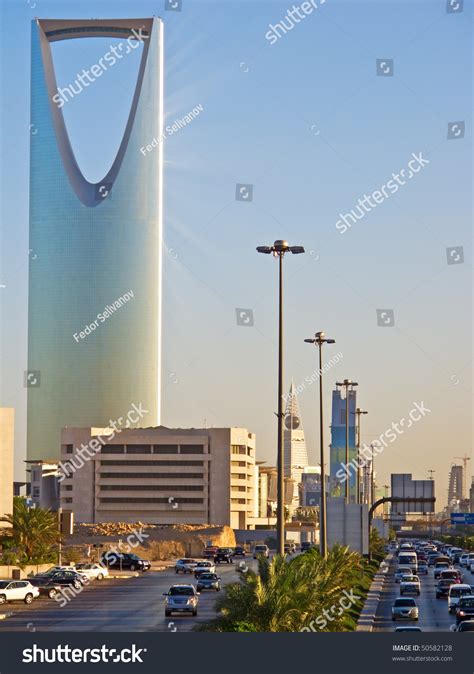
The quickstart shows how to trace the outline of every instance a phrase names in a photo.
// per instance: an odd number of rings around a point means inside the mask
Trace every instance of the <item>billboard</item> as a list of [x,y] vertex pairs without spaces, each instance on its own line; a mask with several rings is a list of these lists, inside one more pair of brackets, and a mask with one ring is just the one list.
[[421,499],[434,498],[435,494],[435,484],[434,480],[413,480],[411,474],[391,474],[391,496],[399,498],[415,499],[414,501],[400,502],[391,504],[391,514],[420,513],[430,513],[434,512],[434,504],[421,501],[416,501],[417,498]]

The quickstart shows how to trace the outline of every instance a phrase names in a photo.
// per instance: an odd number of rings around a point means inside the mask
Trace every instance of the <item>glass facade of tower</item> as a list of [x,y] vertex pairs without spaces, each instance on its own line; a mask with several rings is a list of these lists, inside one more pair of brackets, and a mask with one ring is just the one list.
[[[331,431],[330,458],[330,487],[332,496],[344,496],[345,490],[345,483],[338,478],[337,473],[340,469],[344,469],[346,462],[346,455],[345,451],[346,441],[346,397],[343,398],[340,390],[337,389],[332,391],[332,408]],[[356,466],[357,455],[356,442],[356,390],[349,390],[348,394],[349,398],[349,464],[351,464],[349,472],[349,493],[351,502],[355,502],[356,492],[356,477],[357,473]]]
[[[134,404],[148,411],[138,420],[128,419],[128,426],[150,426],[160,424],[162,201],[162,144],[144,156],[139,149],[162,134],[163,32],[161,19],[121,20],[35,20],[32,24],[31,85],[30,236],[28,370],[35,373],[28,388],[28,459],[60,458],[60,428],[67,426],[106,426],[112,421],[126,424],[127,414]],[[80,172],[70,145],[61,109],[52,99],[57,90],[50,48],[51,40],[104,36],[122,37],[124,42],[141,26],[146,28],[140,69],[126,130],[116,158],[107,176],[98,184],[88,183]],[[84,338],[84,328],[94,323],[95,327]]]

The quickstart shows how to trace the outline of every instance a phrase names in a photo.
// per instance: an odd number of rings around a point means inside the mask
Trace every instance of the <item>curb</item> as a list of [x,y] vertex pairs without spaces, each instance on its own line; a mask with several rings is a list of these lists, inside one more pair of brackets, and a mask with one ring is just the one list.
[[387,578],[387,573],[390,565],[393,559],[393,553],[390,553],[381,563],[379,570],[375,574],[357,624],[356,631],[365,632],[372,632],[374,627],[375,619],[377,610],[384,584]]
[[0,613],[0,620],[3,620],[13,615],[12,611],[7,613]]

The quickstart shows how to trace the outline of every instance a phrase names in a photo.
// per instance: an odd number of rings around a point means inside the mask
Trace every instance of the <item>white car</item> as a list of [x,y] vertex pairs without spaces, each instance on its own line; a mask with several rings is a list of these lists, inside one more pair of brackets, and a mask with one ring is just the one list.
[[195,568],[198,564],[198,560],[190,558],[183,558],[176,561],[175,567],[175,574],[181,573],[180,572],[184,574],[189,573],[193,573]]
[[196,578],[202,573],[211,573],[216,574],[216,567],[214,562],[210,561],[199,561],[194,568],[194,574]]
[[418,576],[407,576],[402,577],[400,584],[400,596],[407,594],[413,594],[420,595],[421,587],[420,580]]
[[8,601],[24,601],[25,604],[31,604],[35,598],[39,597],[40,593],[38,587],[33,586],[29,581],[25,580],[0,580],[0,604],[4,604]]
[[474,553],[470,552],[468,555],[465,563],[464,566],[472,571],[472,567],[474,563]]
[[474,560],[473,560],[470,565],[470,572],[473,573],[474,573]]
[[103,580],[104,578],[109,576],[109,572],[108,568],[97,563],[82,563],[76,565],[76,569],[78,573],[85,576],[90,580]]
[[395,573],[395,582],[398,583],[400,582],[403,576],[409,575],[413,575],[411,569],[412,568],[407,565],[400,565],[397,569]]
[[472,595],[472,589],[470,585],[466,584],[459,584],[454,584],[449,587],[448,596],[448,611],[451,613],[455,611],[461,597],[467,595]]

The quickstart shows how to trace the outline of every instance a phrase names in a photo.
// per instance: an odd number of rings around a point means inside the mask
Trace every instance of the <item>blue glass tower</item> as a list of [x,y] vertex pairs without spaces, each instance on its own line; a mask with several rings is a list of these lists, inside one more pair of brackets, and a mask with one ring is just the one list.
[[[162,143],[144,156],[140,149],[163,134],[163,24],[159,18],[150,19],[86,20],[34,20],[32,26],[31,77],[30,233],[28,370],[35,373],[28,391],[27,459],[60,458],[60,429],[65,426],[103,426],[125,417],[134,404],[148,411],[141,419],[127,425],[160,425],[161,350],[162,200]],[[52,41],[96,37],[120,37],[124,54],[142,40],[143,48],[138,77],[125,132],[110,171],[98,184],[90,183],[84,178],[75,159],[61,109],[68,94],[58,95],[50,45]],[[112,67],[112,58],[101,60],[102,67]]]
[[[345,483],[338,478],[337,472],[345,467],[346,425],[346,398],[341,396],[341,390],[337,389],[332,391],[332,409],[330,455],[330,491],[332,496],[344,496],[345,490]],[[357,459],[356,441],[356,389],[349,389],[348,393],[349,399],[349,464]],[[356,472],[355,463],[351,466],[349,481],[349,494],[351,502],[355,502],[356,488]]]

